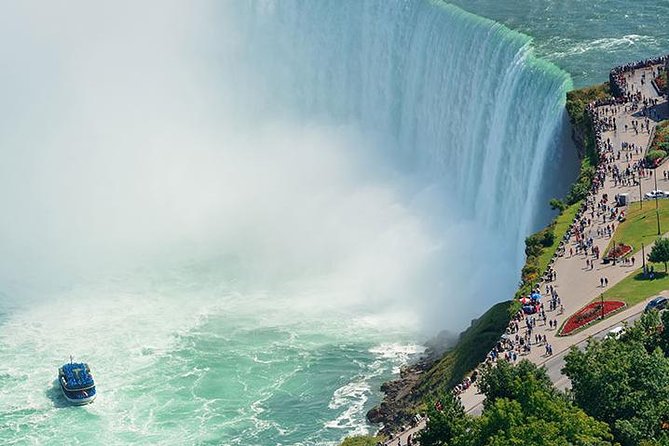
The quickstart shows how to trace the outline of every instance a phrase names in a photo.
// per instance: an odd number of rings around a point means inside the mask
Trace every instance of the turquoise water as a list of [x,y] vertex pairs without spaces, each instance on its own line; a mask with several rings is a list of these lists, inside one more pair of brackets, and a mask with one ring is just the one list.
[[666,25],[669,14],[669,3],[661,1],[589,0],[538,1],[532,0],[495,1],[487,0],[455,0],[448,3],[455,4],[473,13],[490,18],[532,37],[537,54],[556,64],[570,73],[577,87],[607,81],[610,67],[645,58],[655,57],[669,52],[669,29]]
[[[343,432],[365,432],[364,410],[377,387],[420,349],[402,330],[380,327],[375,319],[339,314],[336,305],[329,309],[329,318],[308,308],[298,309],[296,300],[248,294],[241,298],[220,288],[216,291],[201,275],[199,284],[176,282],[170,277],[159,277],[160,286],[146,282],[146,274],[140,280],[126,275],[109,282],[68,289],[28,308],[14,310],[4,321],[0,333],[0,408],[0,434],[3,444],[262,444],[328,444],[339,439]],[[80,353],[91,364],[99,393],[94,404],[81,408],[66,406],[55,383],[55,372],[68,352]]]
[[[618,24],[622,2],[468,2],[462,5],[479,17],[436,1],[258,1],[242,2],[118,2],[103,7],[86,2],[66,8],[23,2],[0,8],[0,52],[9,62],[0,75],[8,100],[0,106],[1,198],[5,211],[0,226],[0,444],[330,445],[347,435],[372,431],[364,415],[380,398],[379,385],[419,352],[424,338],[441,328],[460,329],[490,304],[509,297],[516,285],[524,235],[546,219],[544,197],[558,195],[574,172],[565,141],[564,93],[573,85],[603,79],[611,64],[654,54],[666,44],[665,30],[639,28],[667,8],[650,3]],[[57,368],[70,355],[90,363],[98,385],[98,400],[84,408],[66,407],[53,383]]]

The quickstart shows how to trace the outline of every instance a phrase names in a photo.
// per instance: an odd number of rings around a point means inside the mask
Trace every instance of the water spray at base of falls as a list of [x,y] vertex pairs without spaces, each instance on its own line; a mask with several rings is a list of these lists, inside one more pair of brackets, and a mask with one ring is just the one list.
[[[445,327],[457,331],[491,304],[512,297],[522,259],[522,239],[542,219],[543,197],[558,190],[546,175],[547,166],[560,165],[564,96],[571,83],[567,74],[533,56],[529,37],[437,1],[354,1],[263,0],[242,2],[119,1],[103,5],[81,0],[57,6],[29,0],[0,6],[0,54],[5,62],[0,78],[5,93],[0,108],[0,202],[3,206],[0,228],[0,414],[0,443],[13,444],[29,437],[39,443],[68,435],[109,444],[332,444],[348,433],[368,431],[363,415],[377,396],[376,388],[418,350],[420,337]],[[61,410],[50,386],[54,367],[71,353],[95,365],[99,396],[83,413]]]

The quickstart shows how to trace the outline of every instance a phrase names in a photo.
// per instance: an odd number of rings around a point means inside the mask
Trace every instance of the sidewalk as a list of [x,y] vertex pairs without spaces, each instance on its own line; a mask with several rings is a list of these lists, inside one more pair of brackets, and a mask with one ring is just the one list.
[[[564,357],[571,347],[580,345],[596,335],[605,333],[614,327],[621,325],[626,321],[633,319],[641,314],[650,298],[645,301],[621,311],[599,323],[593,325],[575,335],[569,337],[571,344],[556,352],[551,356],[542,355],[542,360],[534,362],[538,365],[545,367],[547,363],[562,360],[564,363]],[[484,399],[483,395],[477,392],[471,392],[466,401],[462,399],[463,404],[466,408],[466,412],[473,415],[480,415]],[[560,384],[567,384],[570,381],[564,375],[560,375]],[[662,292],[669,297],[669,291]],[[557,386],[557,381],[553,383]],[[561,385],[558,387],[563,388]]]
[[[593,268],[586,268],[586,259],[592,260],[592,256],[569,254],[569,248],[574,246],[576,242],[572,236],[563,256],[557,258],[553,266],[557,276],[554,282],[539,284],[543,293],[547,284],[555,288],[565,309],[564,314],[558,314],[558,310],[546,311],[546,318],[556,320],[558,328],[571,315],[639,268],[642,258],[639,250],[634,253],[635,266],[620,264],[603,264],[601,260],[596,260]],[[612,167],[616,165],[622,170],[640,160],[645,154],[656,125],[655,121],[649,119],[649,130],[635,132],[631,121],[645,122],[645,118],[639,115],[639,110],[629,110],[631,104],[608,105],[595,108],[602,119],[616,117],[617,130],[602,131],[601,140],[610,142],[614,154],[605,154],[605,165]],[[582,343],[590,337],[619,324],[643,311],[646,302],[641,302],[583,330],[575,335],[563,337],[556,337],[556,329],[537,323],[532,334],[545,335],[553,350],[553,356],[546,356],[544,345],[533,345],[532,352],[518,359],[527,359],[538,365],[542,365],[561,357],[574,345]],[[627,193],[633,202],[627,206],[639,206],[644,194],[656,188],[653,176],[640,178],[640,186],[615,186],[611,175],[607,173],[605,182],[594,197],[594,203],[598,203],[606,193],[610,204],[616,194]],[[669,115],[669,105],[665,99],[659,96],[649,81],[652,67],[639,69],[626,74],[628,85],[633,91],[640,91],[645,98],[659,99],[659,104],[655,109],[660,110],[666,120]],[[618,222],[614,222],[613,237],[597,236],[597,230],[612,224],[610,220],[602,221],[602,217],[591,217],[592,207],[583,214],[594,221],[583,232],[594,239],[593,245],[598,247],[602,257],[610,240],[615,238]],[[466,412],[480,415],[484,396],[478,392],[475,384],[459,395]],[[407,444],[407,437],[424,428],[424,422],[385,443],[387,445]],[[669,181],[660,176],[657,181],[658,189],[669,189]],[[638,154],[628,149],[622,149],[623,143],[641,148]],[[608,278],[608,287],[602,287],[599,280],[603,277]],[[646,82],[641,86],[641,75],[646,72]],[[650,200],[642,205],[655,206]],[[652,175],[662,171],[662,167],[658,167]],[[631,162],[624,158],[631,153]],[[567,380],[558,374],[559,378],[555,381]],[[618,151],[622,155],[617,159]]]
[[[593,269],[586,268],[586,259],[592,260],[592,256],[569,254],[570,248],[575,246],[575,240],[572,236],[562,258],[558,257],[553,266],[557,276],[556,281],[539,284],[543,294],[547,284],[555,288],[565,309],[564,314],[559,315],[557,311],[546,311],[547,319],[557,320],[559,328],[569,316],[601,295],[604,291],[618,283],[640,267],[642,261],[639,247],[634,247],[635,266],[620,264],[603,264],[601,260],[595,260]],[[607,155],[609,159],[608,165],[612,167],[616,165],[622,170],[636,162],[643,157],[656,125],[655,121],[649,120],[649,130],[635,132],[632,128],[632,121],[646,121],[639,114],[639,110],[627,111],[629,104],[597,107],[598,114],[609,118],[615,116],[618,131],[608,130],[602,132],[602,141],[609,141],[613,149],[613,155]],[[572,336],[556,337],[556,330],[538,322],[532,334],[546,335],[547,341],[553,348],[553,356],[547,358],[544,345],[534,345],[530,354],[519,356],[519,359],[528,359],[536,364],[541,365],[602,330],[602,325],[613,326],[643,310],[645,301],[609,317],[602,323],[597,323]],[[615,186],[611,175],[607,174],[605,182],[594,198],[597,204],[606,193],[610,203],[616,194],[628,193],[633,201],[628,207],[640,206],[639,199],[647,192],[656,188],[653,176],[641,178],[641,186]],[[628,84],[640,90],[644,96],[659,100],[658,108],[663,111],[665,117],[669,117],[669,105],[664,98],[659,97],[649,81],[642,86],[640,82],[642,73],[650,73],[651,68],[644,68],[627,75]],[[592,207],[583,215],[593,220],[591,225],[586,227],[584,234],[594,239],[594,246],[598,246],[602,257],[611,239],[615,239],[615,229],[611,237],[605,236],[597,236],[597,229],[605,228],[611,221],[603,222],[601,217],[591,215]],[[472,386],[460,395],[463,405],[468,412],[475,412],[474,408],[480,408],[484,396],[477,393],[476,386]],[[637,154],[632,150],[622,150],[623,143],[632,144],[643,149]],[[669,182],[662,177],[658,179],[658,189],[669,188]],[[602,287],[599,280],[603,277],[608,278],[608,287]],[[644,206],[654,206],[653,201],[645,201]],[[625,160],[625,154],[631,154],[631,161]],[[663,171],[661,165],[653,174]],[[621,152],[620,160],[616,159],[617,152]],[[614,227],[618,228],[617,220]],[[628,130],[624,131],[627,123]]]

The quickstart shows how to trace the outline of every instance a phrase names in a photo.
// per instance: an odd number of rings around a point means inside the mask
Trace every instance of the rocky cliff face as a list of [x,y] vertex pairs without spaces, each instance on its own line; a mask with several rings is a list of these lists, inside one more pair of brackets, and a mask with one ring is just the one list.
[[470,327],[456,337],[449,333],[441,333],[431,341],[427,343],[430,347],[422,361],[401,370],[400,379],[384,383],[381,388],[385,395],[383,402],[368,412],[367,417],[370,422],[383,424],[382,433],[387,434],[411,423],[413,416],[429,398],[437,398],[443,392],[450,391],[454,385],[461,381],[466,374],[480,364],[499,339],[508,323],[511,300],[494,305],[480,317],[472,321]]
[[382,385],[380,390],[385,394],[382,402],[367,412],[367,419],[372,423],[384,425],[380,432],[388,435],[394,428],[411,423],[415,411],[415,407],[421,403],[422,393],[418,390],[422,375],[448,352],[456,346],[459,336],[449,331],[441,331],[439,334],[425,343],[427,349],[422,359],[416,363],[401,369],[399,379],[386,382]]
[[418,391],[418,386],[422,373],[432,365],[424,360],[414,365],[402,369],[399,379],[387,382],[381,386],[381,390],[385,395],[383,401],[377,406],[371,409],[367,414],[367,419],[372,423],[384,425],[380,432],[383,434],[388,435],[401,426],[411,424],[413,416],[415,412],[415,407],[421,402],[421,395]]
[[571,137],[575,144],[578,152],[579,159],[583,159],[585,157],[586,149],[586,143],[588,136],[588,127],[584,126],[579,126],[571,125]]

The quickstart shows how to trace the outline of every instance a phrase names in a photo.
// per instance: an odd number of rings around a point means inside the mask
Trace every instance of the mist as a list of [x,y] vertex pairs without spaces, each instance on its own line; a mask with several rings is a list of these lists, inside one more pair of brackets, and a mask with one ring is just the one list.
[[[383,322],[402,323],[429,332],[442,327],[460,327],[484,309],[479,304],[508,298],[517,276],[518,252],[514,237],[505,237],[467,211],[450,174],[439,177],[411,156],[423,149],[419,136],[410,150],[396,151],[392,136],[332,107],[314,113],[278,87],[296,71],[314,69],[304,51],[273,45],[275,28],[263,26],[262,12],[271,14],[274,3],[145,1],[108,4],[74,1],[59,5],[28,1],[0,5],[0,92],[0,165],[2,216],[0,220],[0,280],[19,290],[26,286],[48,290],[49,286],[145,269],[169,271],[190,264],[211,264],[214,279],[240,289],[256,291],[327,317],[328,308],[379,316]],[[249,31],[248,10],[262,13],[252,29],[268,31],[259,35]],[[337,101],[336,90],[326,102]]]

